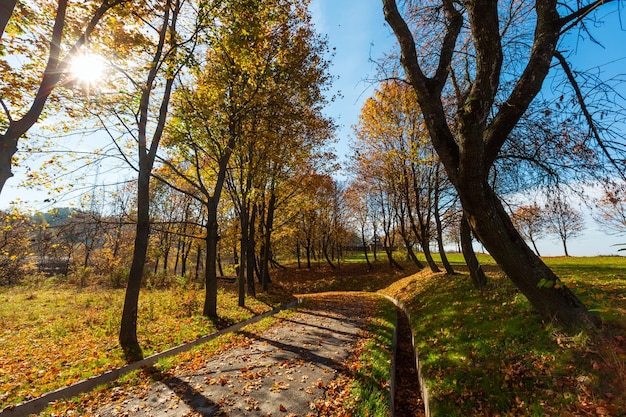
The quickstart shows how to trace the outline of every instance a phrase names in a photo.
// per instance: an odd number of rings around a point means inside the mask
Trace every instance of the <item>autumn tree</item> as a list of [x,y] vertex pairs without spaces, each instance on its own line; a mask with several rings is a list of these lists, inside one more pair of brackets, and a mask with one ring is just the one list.
[[[146,60],[146,72],[139,75],[146,77],[139,81],[131,80],[130,95],[135,101],[121,103],[123,110],[114,113],[125,132],[135,141],[137,148],[137,219],[133,258],[129,275],[121,321],[119,337],[120,343],[128,358],[132,360],[143,357],[137,338],[137,315],[138,301],[149,242],[150,222],[150,185],[153,167],[166,124],[170,100],[176,75],[182,68],[184,52],[179,50],[181,34],[177,25],[185,0],[167,0],[162,3],[158,3],[146,14],[142,14],[143,10],[139,10],[136,16],[139,26],[153,31],[152,44],[145,38],[144,50],[146,54],[140,58]],[[125,119],[128,104],[137,106],[135,116]]]
[[[442,227],[434,218],[438,213],[446,180],[442,173],[440,163],[428,139],[415,94],[409,86],[396,81],[389,81],[383,83],[363,105],[358,125],[355,128],[355,164],[353,170],[363,177],[379,184],[385,184],[386,192],[396,199],[392,207],[396,213],[399,230],[410,257],[417,266],[421,268],[421,263],[413,252],[413,245],[419,242],[431,270],[437,272],[439,269],[432,256],[430,249],[431,241],[440,236],[437,226]],[[447,262],[441,239],[437,239],[439,250],[446,264],[446,268],[451,272],[451,267]]]
[[537,255],[540,256],[539,250],[536,245],[536,241],[546,235],[547,231],[547,219],[543,209],[535,203],[530,205],[520,205],[512,214],[512,221],[516,228],[522,236],[530,241]]
[[626,183],[622,182],[612,182],[607,185],[602,196],[596,200],[596,212],[595,219],[607,233],[618,235],[626,234]]
[[[312,31],[305,4],[299,1],[259,3],[255,1],[224,2],[213,16],[216,23],[206,34],[206,52],[202,62],[190,72],[194,80],[179,91],[176,101],[175,118],[169,128],[167,143],[171,154],[162,161],[187,187],[187,192],[203,204],[207,213],[206,296],[204,314],[212,316],[216,314],[217,279],[216,272],[218,229],[217,215],[223,189],[227,185],[232,206],[240,219],[241,240],[239,258],[240,286],[247,282],[249,295],[255,294],[254,279],[257,259],[255,234],[262,223],[264,259],[268,259],[273,213],[276,208],[276,187],[287,172],[293,169],[293,161],[303,161],[329,136],[328,123],[321,117],[322,91],[328,81],[327,63],[321,58],[327,46]],[[244,288],[240,287],[240,304],[245,303]],[[266,207],[261,198],[269,193]],[[182,189],[168,180],[172,186]]]
[[585,222],[580,212],[574,209],[560,192],[550,197],[546,205],[545,216],[545,220],[548,232],[556,236],[561,242],[563,246],[565,256],[570,256],[568,252],[567,245],[568,240],[575,237],[580,236],[585,227]]
[[71,84],[72,80],[68,70],[72,60],[86,45],[93,33],[104,23],[105,30],[116,31],[114,21],[106,21],[106,16],[116,7],[126,2],[125,0],[88,1],[76,4],[67,0],[56,1],[20,2],[11,0],[2,2],[0,9],[0,36],[3,53],[0,57],[0,65],[3,75],[0,87],[0,103],[3,110],[0,115],[0,193],[6,182],[12,175],[12,159],[18,149],[18,142],[35,124],[45,112],[45,108],[57,87],[62,84]]
[[12,285],[18,283],[23,276],[27,258],[30,253],[30,244],[29,240],[33,227],[30,217],[27,213],[23,212],[17,207],[11,207],[10,210],[0,212],[0,220],[2,223],[0,230],[0,285]]
[[366,231],[369,224],[369,207],[367,200],[369,197],[367,191],[367,185],[361,181],[353,181],[348,186],[345,193],[346,203],[346,208],[348,212],[348,221],[358,230],[366,262],[369,270],[371,270],[372,266],[369,258],[368,243],[366,236]]
[[[400,61],[408,80],[415,91],[432,142],[446,170],[448,177],[458,192],[463,208],[476,235],[509,277],[543,316],[566,324],[601,323],[596,315],[589,312],[568,288],[557,285],[537,285],[540,281],[556,283],[557,277],[530,249],[516,230],[489,181],[492,166],[516,125],[540,91],[557,53],[557,44],[562,34],[583,23],[593,10],[601,6],[606,1],[574,2],[562,7],[557,1],[544,1],[512,7],[507,3],[480,1],[460,3],[444,0],[436,7],[409,2],[403,15],[394,0],[383,0],[385,17],[399,41],[401,53]],[[444,110],[443,100],[449,93],[454,97],[456,111],[451,114]],[[527,49],[519,49],[524,42],[515,41],[529,38]],[[432,41],[417,44],[415,39]]]

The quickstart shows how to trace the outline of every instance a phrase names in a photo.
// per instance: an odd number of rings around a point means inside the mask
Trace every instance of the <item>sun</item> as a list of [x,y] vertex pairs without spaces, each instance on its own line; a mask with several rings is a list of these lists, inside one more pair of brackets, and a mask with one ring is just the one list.
[[97,84],[103,78],[105,70],[105,60],[99,55],[91,53],[81,53],[73,58],[70,64],[70,72],[73,79],[82,84],[89,85]]

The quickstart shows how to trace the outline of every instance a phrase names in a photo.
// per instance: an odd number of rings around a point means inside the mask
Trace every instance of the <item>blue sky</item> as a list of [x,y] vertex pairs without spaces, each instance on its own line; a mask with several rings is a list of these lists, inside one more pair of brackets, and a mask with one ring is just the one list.
[[333,93],[340,92],[342,96],[329,106],[325,112],[333,117],[339,125],[338,137],[340,141],[337,151],[341,158],[349,152],[348,139],[352,131],[351,126],[357,122],[361,106],[367,97],[373,94],[375,86],[370,81],[376,77],[376,65],[370,61],[380,59],[384,54],[392,49],[395,43],[395,37],[385,22],[382,10],[382,2],[378,0],[312,0],[310,7],[318,33],[327,35],[330,48],[336,48],[332,64],[331,71],[337,78],[334,84]]
[[[364,100],[371,95],[375,87],[369,80],[376,77],[376,69],[369,59],[378,59],[395,46],[395,38],[389,27],[385,24],[381,0],[312,0],[310,8],[317,31],[327,35],[330,46],[336,48],[336,54],[332,61],[331,72],[339,78],[335,83],[334,91],[341,91],[343,97],[328,107],[327,113],[335,118],[340,127],[338,132],[339,144],[337,150],[340,157],[345,157],[349,152],[349,138],[352,133],[351,126],[357,122],[361,106]],[[616,11],[618,4],[607,6],[599,17],[605,23],[600,28],[590,24],[591,32],[603,46],[595,44],[588,39],[586,35],[573,33],[567,40],[572,50],[576,50],[576,56],[572,59],[575,69],[595,71],[598,65],[610,62],[613,64],[601,67],[612,76],[625,73],[626,62],[623,44],[626,39],[626,33],[622,27],[626,27],[626,17],[622,24]],[[586,211],[587,228],[582,236],[568,242],[569,254],[576,256],[586,256],[613,254],[617,251],[616,243],[626,243],[626,237],[609,236],[602,232]],[[541,254],[547,256],[559,256],[563,254],[562,243],[546,237],[537,244]],[[621,61],[611,62],[619,57]]]
[[[342,93],[340,97],[326,109],[326,113],[334,118],[339,126],[337,152],[342,159],[349,153],[349,138],[352,134],[351,126],[357,122],[361,106],[365,99],[373,93],[375,86],[370,81],[376,77],[376,66],[371,60],[377,60],[394,47],[395,38],[390,29],[385,23],[380,0],[311,0],[310,9],[318,32],[328,36],[329,47],[335,48],[335,55],[332,61],[331,71],[336,78],[331,94]],[[593,28],[593,33],[604,44],[604,48],[580,38],[576,44],[572,36],[571,46],[577,48],[578,54],[574,64],[581,70],[595,67],[601,63],[611,61],[615,58],[624,56],[623,44],[626,39],[626,33],[621,27],[617,14],[605,16],[606,24],[600,29]],[[626,242],[626,237],[619,238],[608,236],[597,230],[595,223],[589,221],[585,237],[572,240],[569,247],[571,255],[591,255],[615,253],[616,249],[612,244]],[[16,178],[9,180],[0,197],[0,207],[5,207],[16,198],[37,200],[42,201],[47,194],[16,187],[22,179],[23,172],[17,172]],[[562,249],[559,243],[549,239],[544,239],[539,246],[542,255],[562,255]],[[625,72],[626,60],[622,59],[608,69],[613,74]],[[618,8],[617,4],[608,7]]]

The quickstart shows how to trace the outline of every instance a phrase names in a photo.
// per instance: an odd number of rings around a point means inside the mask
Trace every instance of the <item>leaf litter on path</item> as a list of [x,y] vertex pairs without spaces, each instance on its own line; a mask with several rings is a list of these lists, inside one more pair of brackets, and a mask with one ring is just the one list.
[[350,378],[345,365],[367,326],[368,320],[376,310],[376,298],[372,296],[339,293],[308,296],[298,312],[285,318],[277,325],[259,335],[245,333],[250,342],[205,359],[193,358],[193,367],[186,367],[185,362],[167,373],[150,376],[155,381],[128,395],[112,396],[89,414],[100,416],[223,416],[227,415],[256,416],[316,416],[330,409],[339,410],[345,393],[344,387]]

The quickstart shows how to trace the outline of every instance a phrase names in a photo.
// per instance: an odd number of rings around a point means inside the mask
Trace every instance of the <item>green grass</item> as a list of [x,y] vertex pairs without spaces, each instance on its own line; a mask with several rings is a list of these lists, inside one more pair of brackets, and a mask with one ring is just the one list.
[[626,282],[623,275],[626,268],[626,258],[549,258],[545,260],[589,307],[599,312],[607,324],[602,331],[582,329],[568,331],[543,322],[523,295],[505,278],[493,273],[491,286],[482,292],[475,291],[467,274],[451,275],[422,273],[403,279],[383,291],[403,300],[412,314],[412,327],[417,335],[417,346],[431,398],[431,410],[434,416],[512,415],[580,415],[608,411],[612,416],[626,407],[623,382],[626,368],[626,356],[620,341],[623,334]]
[[[124,291],[99,288],[78,290],[73,287],[54,287],[34,289],[21,287],[0,288],[0,400],[0,409],[35,397],[55,389],[123,365],[126,361],[117,341]],[[230,324],[248,319],[274,307],[252,298],[247,299],[245,308],[237,307],[237,296],[232,289],[220,289],[218,299],[219,322],[215,322],[202,316],[203,294],[201,290],[185,290],[177,288],[168,290],[142,290],[139,301],[138,324],[138,338],[145,357],[213,332]]]
[[384,299],[379,299],[378,304],[378,310],[371,320],[369,329],[370,337],[366,339],[360,347],[357,360],[353,362],[354,379],[347,399],[346,404],[352,415],[361,416],[391,416],[389,408],[391,402],[389,384],[391,380],[391,367],[393,343],[393,336],[396,318],[395,305]]

